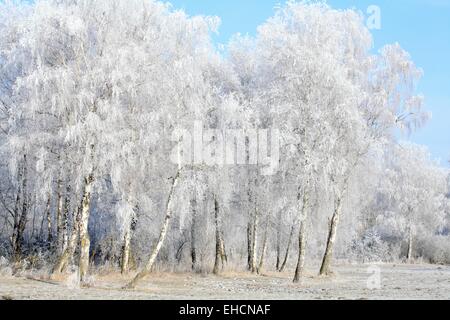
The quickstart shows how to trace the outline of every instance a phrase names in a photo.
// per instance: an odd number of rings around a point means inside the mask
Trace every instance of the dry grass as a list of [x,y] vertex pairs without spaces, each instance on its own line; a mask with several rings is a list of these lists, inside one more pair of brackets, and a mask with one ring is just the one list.
[[14,299],[143,299],[163,300],[168,299],[228,299],[235,300],[262,299],[286,299],[290,300],[303,299],[450,299],[450,267],[423,265],[381,265],[382,287],[376,291],[367,288],[368,266],[363,265],[337,266],[333,277],[319,277],[313,269],[308,273],[301,285],[292,283],[293,272],[282,273],[267,271],[261,276],[239,271],[227,271],[218,276],[204,274],[157,272],[151,274],[133,290],[122,290],[123,286],[131,280],[135,274],[122,275],[118,272],[94,274],[88,288],[83,288],[74,284],[74,274],[60,275],[51,279],[41,277],[31,278],[0,277],[0,297]]

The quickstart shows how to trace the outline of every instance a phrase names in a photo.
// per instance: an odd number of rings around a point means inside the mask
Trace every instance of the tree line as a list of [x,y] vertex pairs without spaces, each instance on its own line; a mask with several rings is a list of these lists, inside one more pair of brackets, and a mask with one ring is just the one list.
[[[189,16],[165,3],[148,0],[39,0],[32,3],[7,1],[0,4],[0,220],[0,256],[8,257],[16,268],[47,268],[53,275],[75,269],[84,283],[93,268],[107,264],[124,272],[139,271],[128,287],[132,288],[154,269],[220,273],[227,268],[244,268],[253,273],[293,268],[295,282],[301,282],[308,262],[318,262],[321,275],[331,275],[333,257],[355,261],[382,261],[424,259],[434,263],[450,263],[449,171],[434,161],[424,147],[399,141],[400,132],[411,132],[423,126],[429,117],[415,88],[423,73],[399,44],[387,45],[374,54],[371,34],[364,25],[363,17],[355,10],[336,10],[322,3],[288,2],[260,27],[255,37],[235,35],[224,51],[217,49],[210,37],[221,24],[217,17]],[[243,163],[228,166],[220,161],[220,132],[231,130],[250,132],[256,128],[279,133],[276,143],[259,135],[258,143],[267,142],[265,153],[280,152],[274,174],[262,174],[269,164],[252,161],[251,139],[244,139]],[[191,141],[173,133],[181,128],[191,130],[199,123],[212,134],[203,137],[201,154],[211,160],[208,166],[179,151]],[[174,155],[191,161],[171,162]]]

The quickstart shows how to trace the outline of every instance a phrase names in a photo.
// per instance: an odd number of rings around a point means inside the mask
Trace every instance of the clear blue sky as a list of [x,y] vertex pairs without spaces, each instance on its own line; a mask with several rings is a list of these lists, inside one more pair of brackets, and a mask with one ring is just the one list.
[[[355,8],[365,13],[370,5],[378,5],[381,10],[381,30],[373,30],[376,50],[387,43],[399,42],[403,48],[409,52],[416,64],[424,70],[425,74],[418,90],[426,96],[426,108],[433,113],[433,117],[426,127],[415,133],[410,137],[404,138],[428,146],[433,156],[441,159],[442,165],[450,159],[450,0],[329,0],[328,3],[335,8]],[[174,8],[183,9],[190,15],[202,14],[219,16],[222,20],[220,32],[216,39],[217,43],[227,43],[229,38],[235,33],[255,35],[257,27],[273,14],[274,8],[285,1],[263,0],[229,0],[225,1],[207,0],[170,0]]]

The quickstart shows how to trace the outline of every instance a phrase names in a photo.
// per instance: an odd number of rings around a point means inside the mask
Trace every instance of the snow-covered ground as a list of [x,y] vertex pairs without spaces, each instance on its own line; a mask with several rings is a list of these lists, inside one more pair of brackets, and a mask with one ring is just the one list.
[[[242,273],[226,273],[220,277],[186,274],[154,274],[140,284],[136,290],[121,290],[129,278],[114,274],[94,277],[91,288],[80,289],[75,287],[70,279],[63,281],[48,281],[44,279],[19,278],[0,276],[0,299],[7,299],[162,299],[228,299],[232,300],[261,299],[403,299],[450,299],[450,267],[446,266],[420,265],[394,265],[390,264],[375,266],[360,265],[335,267],[335,277],[329,278],[320,278],[312,275],[307,277],[302,286],[291,283],[291,273],[269,273],[264,276],[254,276]],[[381,285],[379,289],[369,289],[377,286],[377,276],[379,270]]]

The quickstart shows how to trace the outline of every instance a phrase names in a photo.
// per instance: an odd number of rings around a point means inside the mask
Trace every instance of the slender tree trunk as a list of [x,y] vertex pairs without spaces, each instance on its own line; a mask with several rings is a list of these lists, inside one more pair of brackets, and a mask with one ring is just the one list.
[[191,256],[192,270],[196,271],[197,263],[197,256],[196,245],[197,239],[196,241],[197,223],[197,204],[196,199],[192,199],[191,202],[192,215],[191,234]]
[[247,226],[247,267],[250,272],[252,269],[252,262],[254,253],[253,252],[253,245],[252,240],[253,238],[252,233],[253,229],[252,224],[252,215],[250,215],[249,220]]
[[51,196],[49,195],[47,203],[46,211],[47,227],[47,246],[48,250],[51,250],[52,245],[53,241],[52,219],[51,214]]
[[135,288],[138,282],[146,277],[150,273],[152,268],[161,249],[164,243],[173,213],[172,210],[172,202],[175,190],[179,182],[181,171],[181,169],[179,169],[175,177],[172,181],[172,185],[169,194],[166,205],[166,213],[163,225],[160,232],[159,238],[154,249],[153,250],[146,265],[142,271],[136,275],[136,276],[125,288],[131,289]]
[[88,227],[90,211],[91,197],[92,187],[94,180],[93,174],[92,174],[85,178],[85,184],[84,188],[82,204],[81,209],[79,230],[80,242],[79,272],[80,280],[82,283],[85,282],[88,273],[89,267],[90,239],[88,231]]
[[129,225],[128,223],[127,229],[124,236],[124,243],[122,248],[121,265],[121,273],[124,274],[128,273],[130,268],[131,252],[131,240],[136,227],[136,218],[133,216],[130,220]]
[[[24,194],[23,199],[22,213],[20,218],[16,243],[16,251],[15,253],[16,261],[20,260],[22,253],[22,249],[24,242],[24,234],[26,226],[27,221],[28,209],[28,198],[27,194]],[[24,190],[26,190],[26,178],[24,178]]]
[[13,256],[12,257],[15,263],[16,261],[17,263],[17,254],[19,250],[18,238],[19,236],[19,218],[20,220],[19,210],[21,195],[21,187],[19,187],[17,193],[13,219],[14,219],[13,225],[13,229],[11,239],[11,244]]
[[251,272],[253,273],[257,273],[257,254],[258,234],[258,213],[257,209],[255,209],[253,217],[252,230],[252,247]]
[[411,224],[409,228],[408,244],[408,248],[407,259],[408,263],[411,263],[413,260],[413,241],[414,239],[413,228]]
[[8,227],[8,216],[6,213],[3,217],[3,223],[2,228],[0,232],[0,234],[5,234],[6,231]]
[[57,196],[56,194],[57,201],[56,206],[57,204],[56,211],[56,245],[57,243],[56,251],[57,255],[61,255],[64,250],[63,245],[63,204],[62,189],[61,191],[62,186],[62,182],[61,177],[59,177],[57,183]]
[[[247,265],[248,271],[252,271],[252,265],[254,258],[255,254],[256,254],[254,250],[254,240],[253,236],[254,230],[254,212],[251,208],[248,212],[247,234]],[[252,206],[252,195],[250,181],[249,181],[247,192],[249,208]]]
[[228,260],[228,259],[225,246],[224,237],[223,233],[221,230],[220,237],[220,250],[222,266],[222,270],[224,268],[225,264]]
[[300,283],[304,273],[305,260],[306,256],[306,242],[307,222],[309,206],[309,182],[308,182],[305,189],[303,193],[303,202],[300,220],[299,237],[299,249],[297,265],[293,281],[295,283]]
[[276,242],[277,240],[276,247],[276,270],[279,271],[281,266],[281,237],[282,221],[281,210],[278,215],[277,233]]
[[279,270],[281,272],[283,272],[287,264],[287,263],[289,256],[290,250],[292,243],[293,238],[295,229],[295,224],[293,224],[291,228],[291,230],[289,236],[285,254],[283,262]]
[[331,220],[329,230],[328,236],[325,253],[323,257],[322,264],[320,270],[320,275],[324,276],[325,275],[331,275],[331,264],[333,253],[334,246],[336,238],[337,232],[337,228],[340,220],[342,209],[342,197],[340,196],[336,198],[335,210]]
[[299,236],[299,251],[297,265],[295,273],[293,282],[295,283],[299,283],[304,273],[304,269],[306,252],[306,221],[302,221],[300,225]]
[[68,223],[70,207],[71,186],[68,184],[66,187],[66,193],[64,203],[64,209],[62,219],[63,219],[62,224],[62,249],[63,253],[66,249],[68,244],[69,237],[68,232]]
[[268,231],[269,227],[269,221],[270,217],[268,215],[267,219],[264,234],[262,246],[260,259],[258,269],[258,274],[262,274],[263,270],[265,256],[267,248]]
[[128,273],[129,269],[130,248],[131,240],[131,228],[129,225],[124,236],[124,242],[122,250],[121,269],[121,273],[124,274]]
[[53,269],[52,274],[56,274],[65,272],[74,255],[77,245],[77,241],[79,237],[80,221],[81,217],[81,213],[82,203],[78,208],[76,212],[72,231],[69,238],[68,243],[66,248],[62,254],[58,259]]
[[36,228],[36,206],[34,205],[32,205],[36,203],[36,193],[34,193],[33,200],[33,202],[28,206],[33,207],[33,214],[31,226],[31,234],[28,239],[28,245],[30,252],[32,249],[35,236]]
[[13,256],[13,259],[16,263],[16,254],[18,245],[17,240],[19,231],[20,209],[20,203],[22,194],[23,174],[23,168],[19,167],[18,172],[18,186],[14,209],[13,214],[13,227],[11,239],[11,244]]
[[213,270],[213,274],[218,275],[220,271],[220,262],[222,258],[221,245],[221,235],[219,223],[219,205],[216,197],[214,197],[214,206],[215,228],[215,235],[216,239],[215,254],[215,261]]
[[[18,207],[14,218],[15,222],[12,241],[13,245],[13,258],[15,262],[20,261],[22,253],[22,248],[24,237],[24,233],[27,221],[28,206],[27,185],[27,160],[25,154],[22,173],[19,178],[22,178],[22,210],[19,218]],[[20,195],[18,194],[18,198],[20,202]],[[18,205],[18,203],[15,204]]]
[[45,241],[44,236],[44,226],[46,218],[46,210],[42,216],[39,228],[38,241],[42,243],[46,242]]

